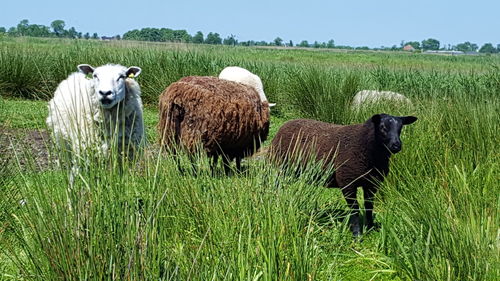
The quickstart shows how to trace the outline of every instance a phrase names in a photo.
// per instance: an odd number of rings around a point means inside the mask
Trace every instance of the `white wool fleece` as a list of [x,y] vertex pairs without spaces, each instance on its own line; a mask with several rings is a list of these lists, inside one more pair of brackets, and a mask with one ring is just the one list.
[[[125,80],[123,84],[125,96],[111,108],[104,107],[101,101],[102,97],[97,91],[95,85],[100,82],[96,78],[88,79],[84,73],[73,73],[65,80],[60,83],[56,90],[53,98],[49,103],[49,115],[46,121],[48,127],[52,130],[54,138],[59,146],[71,149],[73,153],[79,154],[83,150],[90,148],[96,148],[107,154],[111,138],[117,141],[120,148],[123,140],[126,146],[139,147],[144,141],[143,108],[140,93],[140,88],[137,82],[130,78],[122,78]],[[105,67],[125,72],[125,67],[114,65],[108,65],[96,68],[96,71]]]
[[[246,69],[236,66],[230,66],[223,69],[219,75],[219,78],[222,79],[241,83],[255,88],[259,95],[262,102],[268,102],[263,89],[263,85],[260,77],[254,74]],[[269,104],[270,106],[274,106],[276,104]]]
[[83,73],[73,73],[65,80],[60,83],[48,105],[49,115],[46,121],[47,125],[52,131],[54,137],[58,145],[62,146],[69,145],[71,150],[77,153],[81,150],[85,149],[89,144],[95,143],[99,140],[99,135],[95,124],[101,121],[102,119],[97,98],[93,93],[92,83]]
[[403,95],[399,93],[388,91],[364,90],[357,92],[352,101],[351,108],[354,110],[358,110],[365,106],[370,104],[381,103],[386,102],[399,104],[404,105],[412,106],[412,102],[408,98]]

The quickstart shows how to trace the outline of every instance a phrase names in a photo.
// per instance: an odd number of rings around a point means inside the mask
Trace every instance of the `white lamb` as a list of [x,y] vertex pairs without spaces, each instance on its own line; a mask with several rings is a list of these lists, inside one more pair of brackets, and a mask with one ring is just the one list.
[[395,92],[387,91],[365,90],[361,90],[363,91],[358,92],[354,97],[351,105],[353,110],[359,110],[362,106],[366,105],[379,103],[384,102],[389,102],[398,104],[411,106],[412,102],[408,98],[401,94]]
[[[46,123],[51,130],[56,143],[60,148],[69,150],[73,161],[72,173],[79,169],[76,167],[76,159],[80,158],[86,150],[96,150],[106,155],[113,144],[117,145],[118,151],[126,154],[129,158],[133,157],[134,153],[143,143],[144,139],[143,110],[140,88],[137,82],[132,78],[138,76],[142,70],[138,67],[127,68],[120,65],[108,64],[95,68],[86,64],[82,64],[77,66],[81,73],[73,73],[65,80],[60,83],[48,105],[49,113]],[[86,78],[91,74],[93,78]]]
[[219,75],[219,78],[231,81],[237,82],[254,87],[257,91],[259,95],[262,102],[268,102],[270,108],[276,105],[275,103],[269,103],[267,99],[263,90],[263,85],[260,77],[254,74],[246,69],[236,66],[230,66],[223,69]]

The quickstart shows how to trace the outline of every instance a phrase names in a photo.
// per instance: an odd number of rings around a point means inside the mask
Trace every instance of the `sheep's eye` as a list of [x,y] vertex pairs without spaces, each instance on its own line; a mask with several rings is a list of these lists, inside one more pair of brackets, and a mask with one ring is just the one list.
[[95,74],[93,74],[93,78],[97,78],[97,75]]

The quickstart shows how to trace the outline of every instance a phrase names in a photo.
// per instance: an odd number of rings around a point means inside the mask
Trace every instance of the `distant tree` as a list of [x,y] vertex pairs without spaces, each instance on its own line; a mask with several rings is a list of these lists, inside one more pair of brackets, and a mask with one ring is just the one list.
[[253,40],[248,40],[250,41],[245,41],[240,43],[240,45],[245,46],[255,46],[256,44],[257,43]]
[[[338,45],[334,48],[339,49],[354,49],[354,47],[342,45]],[[385,47],[380,47],[383,48]]]
[[65,33],[67,33],[67,37],[70,38],[76,39],[78,34],[78,33],[74,27],[70,27],[72,28],[69,28],[67,32]]
[[174,30],[172,31],[173,39],[172,41],[177,42],[182,42],[186,43],[191,42],[192,38],[192,36],[185,30]]
[[[156,39],[156,40],[161,41],[171,42],[176,41],[176,34],[175,34],[173,29],[167,28],[163,28],[159,30],[161,31],[160,32],[159,36],[161,36],[161,40]],[[145,36],[150,38],[152,39],[145,39],[150,41],[154,39],[152,38],[158,37],[155,35],[150,35],[156,33],[156,30],[152,28],[149,28],[141,30],[141,32],[146,32],[146,31],[150,34],[148,35],[142,35],[143,37]]]
[[277,46],[282,46],[283,42],[283,39],[279,38],[281,37],[276,37],[273,41],[274,45]]
[[406,42],[403,47],[409,45],[413,47],[415,49],[420,49],[420,42],[416,41],[408,41],[410,42]]
[[[136,29],[128,31],[123,34],[123,39],[126,40],[140,40],[139,37],[139,30]],[[84,36],[85,38],[85,35]]]
[[326,47],[329,48],[334,48],[335,46],[334,40],[332,39],[331,39],[327,42]]
[[9,35],[14,36],[24,36],[43,37],[47,37],[51,36],[51,33],[49,27],[42,25],[33,24],[29,24],[29,21],[26,19],[22,20],[21,20],[19,24],[15,27],[11,27],[9,30]]
[[236,36],[232,34],[231,35],[224,39],[223,42],[224,45],[228,45],[233,46],[237,45],[238,41],[236,39],[235,40]]
[[204,36],[202,32],[200,31],[199,31],[193,36],[192,41],[193,43],[202,44],[204,41]]
[[500,44],[497,44],[497,52],[500,53]]
[[61,37],[63,36],[65,32],[64,28],[65,26],[65,22],[62,20],[54,20],[51,24],[53,31],[57,37]]
[[89,38],[90,40],[90,35],[87,31],[83,36],[83,38],[88,40]]
[[290,40],[288,44],[289,47],[293,47],[294,45],[292,40]]
[[366,46],[359,46],[361,47],[357,47],[354,49],[359,50],[370,50],[370,48]]
[[312,46],[315,48],[320,48],[320,43],[317,41],[315,41]]
[[27,30],[25,34],[26,36],[39,37],[50,37],[51,35],[50,29],[48,26],[33,24],[27,27]]
[[439,50],[440,44],[440,43],[437,39],[429,38],[430,39],[423,40],[422,43],[422,49],[425,50]]
[[99,39],[98,34],[97,33],[93,33],[92,38],[93,39]]
[[160,29],[162,30],[155,28],[142,28],[140,32],[140,40],[150,41],[157,42],[174,41],[174,39],[173,30],[169,29]]
[[20,22],[17,26],[17,32],[19,36],[28,36],[29,21],[26,19],[24,19],[20,21]]
[[491,43],[487,43],[483,45],[479,50],[480,53],[497,53],[498,51]]
[[6,28],[4,27],[0,27],[0,33],[6,33]]
[[461,43],[456,45],[456,50],[464,52],[473,52],[477,50],[478,49],[478,45],[467,41],[468,42]]
[[222,44],[222,39],[221,39],[219,34],[218,33],[214,33],[210,32],[207,36],[205,40],[205,43],[208,44]]
[[17,36],[17,29],[14,27],[10,27],[8,31],[8,34],[11,36]]
[[114,36],[116,40],[121,40],[121,36],[119,34]]
[[300,42],[298,46],[303,47],[309,47],[309,44],[307,40],[304,40]]

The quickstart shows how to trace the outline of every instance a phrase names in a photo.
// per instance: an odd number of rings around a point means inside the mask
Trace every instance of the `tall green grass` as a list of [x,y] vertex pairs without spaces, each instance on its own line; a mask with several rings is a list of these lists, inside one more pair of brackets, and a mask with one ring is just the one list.
[[500,156],[496,150],[500,142],[497,137],[499,128],[498,99],[475,103],[465,97],[452,105],[446,104],[429,105],[416,128],[406,134],[404,156],[395,160],[391,181],[384,188],[384,217],[382,231],[382,244],[387,254],[393,257],[398,265],[409,278],[420,280],[495,280],[499,276],[498,227],[500,221],[499,212],[498,174],[500,170]]
[[[217,75],[225,66],[238,65],[246,68],[262,77],[266,93],[270,101],[277,101],[284,105],[289,105],[289,93],[293,103],[299,103],[305,108],[315,102],[300,96],[317,95],[323,99],[330,96],[325,102],[333,102],[332,97],[337,95],[340,101],[359,88],[399,91],[411,97],[448,96],[458,92],[466,91],[473,95],[483,91],[494,93],[498,90],[498,66],[500,62],[500,56],[482,57],[466,57],[454,58],[419,55],[372,53],[356,53],[315,52],[300,50],[279,50],[238,47],[218,47],[177,44],[150,44],[129,42],[106,44],[101,42],[74,40],[10,40],[2,39],[0,45],[0,93],[9,96],[28,98],[49,99],[53,93],[58,83],[67,77],[69,73],[76,71],[76,65],[83,63],[98,65],[113,63],[140,66],[144,71],[138,78],[143,90],[143,99],[148,104],[156,104],[160,93],[171,83],[182,77],[190,75]],[[420,64],[424,62],[434,66],[430,69]],[[311,90],[321,91],[316,93]]]
[[[241,65],[262,77],[269,100],[279,103],[272,111],[271,138],[285,119],[310,118],[339,123],[363,122],[375,113],[418,116],[419,120],[402,131],[403,151],[391,157],[391,171],[379,191],[375,205],[376,220],[381,224],[380,230],[366,233],[362,242],[354,242],[345,222],[347,211],[343,198],[338,189],[323,189],[315,178],[317,167],[297,178],[260,159],[246,159],[244,174],[211,177],[207,157],[197,156],[200,172],[196,177],[179,173],[174,159],[151,144],[143,157],[120,170],[112,161],[93,162],[71,188],[68,179],[69,167],[53,166],[42,172],[34,164],[22,167],[17,164],[27,150],[13,158],[0,183],[0,279],[51,280],[55,279],[228,280],[496,280],[500,273],[498,226],[500,222],[499,185],[500,77],[498,57],[443,57],[422,55],[353,53],[347,54],[243,48],[212,48],[172,45],[102,44],[94,42],[0,42],[0,62],[18,69],[14,80],[3,72],[0,76],[0,90],[5,96],[49,98],[54,87],[79,63],[100,64],[110,62],[141,66],[144,72],[138,77],[146,103],[155,104],[159,93],[170,83],[185,75],[215,75],[227,65]],[[349,103],[355,92],[364,88],[402,92],[413,101],[410,107],[385,104],[374,105],[357,112],[350,111]],[[1,104],[9,116],[2,116],[2,125],[11,128],[41,127],[46,113],[35,114],[41,103],[33,104],[32,121],[25,111],[12,109],[28,102],[6,100]],[[147,130],[152,133],[157,116],[152,107],[146,107]],[[181,156],[182,165],[190,166],[187,156]],[[21,198],[28,203],[19,205]]]
[[[152,153],[137,166],[133,165],[120,170],[112,162],[93,161],[71,186],[68,181],[67,172],[56,169],[42,173],[23,173],[14,179],[8,189],[19,189],[18,197],[28,202],[6,218],[11,224],[11,228],[2,238],[4,252],[19,271],[16,276],[23,279],[156,279],[167,280],[248,279],[273,280],[278,276],[285,280],[315,279],[321,274],[322,260],[329,253],[322,253],[319,238],[326,235],[331,238],[328,243],[335,243],[339,249],[350,242],[351,237],[341,218],[331,215],[329,220],[338,220],[334,227],[329,226],[328,231],[315,220],[315,215],[322,208],[342,208],[338,201],[328,200],[323,196],[325,189],[312,188],[307,172],[302,180],[288,177],[281,171],[261,161],[248,163],[246,174],[229,177],[211,177],[206,157],[198,156],[202,171],[197,177],[180,175],[172,156]],[[311,174],[319,174],[312,169]]]

